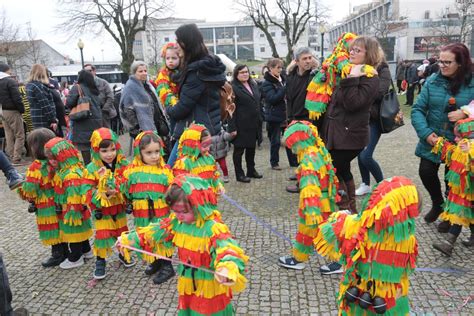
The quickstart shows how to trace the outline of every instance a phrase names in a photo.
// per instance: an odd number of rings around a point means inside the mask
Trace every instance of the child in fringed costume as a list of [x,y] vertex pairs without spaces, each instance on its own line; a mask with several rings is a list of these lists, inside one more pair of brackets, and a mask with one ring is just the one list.
[[212,143],[212,139],[211,135],[204,125],[193,123],[184,131],[179,140],[178,151],[178,158],[175,163],[173,169],[173,174],[176,176],[185,173],[190,173],[198,176],[206,180],[210,185],[216,194],[220,193],[223,189],[223,187],[214,157],[210,154],[210,148]]
[[[243,274],[248,258],[233,238],[229,229],[221,220],[221,216],[217,208],[217,200],[214,191],[205,180],[194,175],[183,175],[175,178],[168,191],[166,197],[167,202],[172,210],[172,214],[158,224],[153,224],[147,227],[139,229],[128,234],[124,233],[121,238],[121,244],[141,249],[162,256],[172,256],[175,246],[178,250],[178,257],[181,262],[191,265],[180,264],[178,270],[179,277],[178,282],[179,301],[178,306],[178,315],[233,315],[234,311],[231,303],[232,293],[244,290],[247,281]],[[130,255],[128,248],[122,248],[126,257]],[[151,255],[143,255],[144,260],[153,260]]]
[[446,239],[439,243],[434,243],[433,247],[448,256],[451,256],[455,242],[460,234],[463,226],[470,228],[471,232],[470,238],[461,242],[467,247],[474,247],[474,213],[473,209],[474,203],[474,117],[472,117],[458,121],[455,126],[454,131],[456,138],[456,144],[451,143],[443,137],[438,138],[438,140],[432,151],[439,155],[449,169],[449,171],[446,176],[448,181],[449,191],[448,197],[444,205],[444,211],[441,215],[441,219],[451,222],[451,226]]
[[45,146],[45,152],[46,156],[49,160],[49,164],[55,168],[55,174],[53,181],[57,211],[62,219],[60,222],[60,237],[63,242],[68,242],[70,251],[67,258],[60,264],[60,268],[65,269],[69,269],[78,267],[84,264],[84,258],[89,259],[93,258],[93,254],[88,240],[92,235],[92,230],[90,216],[90,211],[86,204],[86,196],[89,188],[85,175],[86,171],[80,159],[80,155],[77,149],[68,141],[62,138],[55,137],[47,142]]
[[280,257],[279,264],[284,267],[294,269],[303,269],[307,260],[314,251],[313,240],[316,235],[318,226],[327,219],[332,212],[337,211],[337,207],[336,202],[338,198],[337,189],[338,182],[334,169],[332,165],[330,156],[318,134],[316,127],[309,122],[305,121],[293,121],[284,132],[284,140],[286,145],[297,157],[299,165],[296,171],[297,178],[300,186],[300,197],[298,211],[299,218],[298,231],[294,242],[293,255]]
[[[158,95],[161,103],[165,108],[174,106],[178,101],[178,94],[179,90],[177,84],[171,78],[177,74],[180,63],[180,58],[178,52],[178,47],[176,43],[171,42],[164,45],[161,52],[162,62],[162,66],[159,72],[155,81],[156,89]],[[170,120],[170,126],[171,130],[173,132],[175,124],[174,120]]]
[[56,137],[55,133],[49,129],[45,128],[40,128],[31,132],[28,136],[27,141],[32,155],[35,159],[26,171],[26,178],[18,192],[21,198],[31,203],[27,211],[36,213],[36,220],[38,228],[40,241],[46,246],[51,246],[51,257],[40,264],[44,267],[49,267],[58,266],[67,257],[68,251],[67,244],[61,242],[59,224],[61,220],[60,214],[56,214],[56,208],[54,198],[53,178],[54,173],[48,163],[44,150],[45,144],[51,139]]
[[[112,254],[112,249],[122,232],[128,231],[126,212],[126,203],[125,198],[119,189],[118,183],[120,183],[125,169],[129,163],[122,152],[118,137],[113,131],[107,128],[101,128],[94,131],[91,136],[91,161],[87,166],[87,171],[86,178],[89,180],[91,187],[88,193],[87,200],[90,208],[93,212],[95,220],[95,237],[93,250],[97,260],[94,275],[94,279],[103,279],[106,275],[106,258]],[[133,266],[135,262],[126,262],[120,254],[118,259],[127,267]]]
[[408,297],[409,285],[409,277],[415,268],[418,251],[417,241],[415,235],[415,219],[419,213],[419,206],[418,193],[414,184],[407,178],[398,176],[384,180],[375,186],[371,194],[363,201],[363,213],[351,215],[343,211],[332,214],[326,223],[319,226],[317,236],[314,240],[315,249],[322,255],[339,261],[344,265],[345,271],[340,283],[340,288],[337,298],[339,305],[339,315],[368,315],[383,314],[388,316],[403,315],[410,315],[410,306]]
[[[133,144],[134,152],[134,157],[130,166],[125,170],[121,190],[131,205],[133,212],[135,228],[145,227],[152,223],[158,223],[162,218],[169,216],[169,207],[165,201],[165,195],[169,185],[173,179],[172,171],[165,164],[163,157],[163,142],[156,132],[150,131],[140,132],[135,139]],[[145,269],[145,274],[150,275],[157,274],[152,281],[156,284],[161,284],[176,275],[170,262],[165,260],[155,260]]]

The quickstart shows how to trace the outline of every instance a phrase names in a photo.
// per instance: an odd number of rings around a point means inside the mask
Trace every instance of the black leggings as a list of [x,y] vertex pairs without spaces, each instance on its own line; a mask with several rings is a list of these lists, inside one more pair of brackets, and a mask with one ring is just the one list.
[[68,256],[69,261],[74,262],[78,261],[83,254],[89,252],[91,249],[89,242],[89,240],[85,240],[85,241],[74,243],[69,243],[70,252]]
[[[459,236],[462,230],[462,226],[457,224],[453,224],[450,228],[449,233],[456,236],[457,237]],[[472,223],[470,226],[471,235],[474,235],[474,226]]]
[[[421,158],[419,168],[419,175],[424,186],[429,193],[430,197],[432,201],[433,205],[441,205],[444,201],[443,192],[442,194],[441,184],[440,180],[438,176],[438,172],[440,165],[429,160]],[[448,187],[446,179],[446,175],[449,169],[446,165],[445,167],[445,184],[446,190]]]
[[363,149],[355,150],[336,150],[334,149],[329,151],[333,162],[333,165],[336,169],[336,174],[340,182],[347,182],[352,180],[353,176],[351,172],[351,164],[350,166],[351,161],[355,159]]

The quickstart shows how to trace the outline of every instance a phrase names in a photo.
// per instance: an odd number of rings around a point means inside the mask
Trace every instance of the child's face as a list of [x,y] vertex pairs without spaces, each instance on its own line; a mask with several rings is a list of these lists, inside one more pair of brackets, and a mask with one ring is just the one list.
[[174,212],[176,216],[179,221],[184,223],[189,224],[193,223],[195,220],[195,216],[191,206],[186,202],[180,201],[176,201],[171,207],[172,211]]
[[178,49],[168,49],[166,50],[165,59],[165,63],[168,69],[174,70],[175,69],[178,67],[180,62],[178,54]]
[[160,155],[161,148],[160,144],[152,141],[147,145],[140,151],[143,163],[147,165],[158,165],[160,161],[161,153]]
[[205,155],[210,152],[209,151],[212,143],[212,140],[211,136],[207,136],[203,138],[202,137],[200,151],[202,155]]
[[114,144],[110,144],[110,146],[106,148],[100,148],[99,151],[99,155],[102,161],[108,164],[112,164],[117,155],[117,151],[115,146]]
[[54,158],[52,154],[49,150],[45,150],[45,154],[48,160],[48,163],[52,168],[57,169],[58,165],[58,161]]

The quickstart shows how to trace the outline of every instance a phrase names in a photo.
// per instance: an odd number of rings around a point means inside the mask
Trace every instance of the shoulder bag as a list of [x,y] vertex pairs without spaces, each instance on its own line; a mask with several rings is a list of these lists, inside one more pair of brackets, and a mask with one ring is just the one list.
[[85,96],[81,87],[78,83],[77,85],[78,93],[79,93],[79,97],[77,103],[75,107],[71,109],[69,116],[70,120],[75,121],[79,121],[90,118],[92,115],[90,108],[91,99],[89,97]]
[[381,102],[379,116],[379,120],[382,133],[388,133],[404,125],[403,116],[397,96],[395,88],[392,79],[391,82],[391,88],[384,96]]

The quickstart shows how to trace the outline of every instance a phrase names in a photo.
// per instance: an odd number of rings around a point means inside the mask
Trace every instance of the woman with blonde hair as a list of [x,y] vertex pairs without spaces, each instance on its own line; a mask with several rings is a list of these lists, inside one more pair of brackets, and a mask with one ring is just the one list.
[[35,129],[43,127],[56,131],[57,129],[57,122],[55,105],[53,99],[50,89],[48,87],[49,81],[45,66],[38,64],[34,64],[31,69],[27,84],[26,85],[27,98],[30,105],[30,112],[34,130]]

